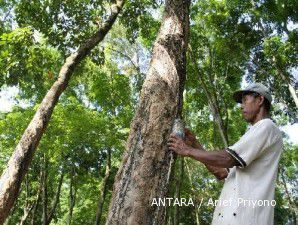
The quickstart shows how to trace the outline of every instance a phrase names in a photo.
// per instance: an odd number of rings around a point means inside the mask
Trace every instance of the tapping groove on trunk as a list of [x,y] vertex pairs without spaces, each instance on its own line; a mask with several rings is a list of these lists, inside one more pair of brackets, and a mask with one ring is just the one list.
[[172,128],[173,121],[177,117],[181,117],[182,107],[182,97],[184,86],[186,70],[186,53],[189,23],[188,21],[190,1],[176,0],[166,0],[165,10],[162,23],[155,43],[153,49],[152,57],[147,75],[141,91],[139,103],[133,120],[131,124],[129,137],[127,143],[127,149],[123,158],[122,164],[116,176],[113,189],[113,193],[106,225],[135,225],[156,224],[160,225],[164,224],[165,220],[164,213],[166,208],[151,205],[153,199],[166,197],[168,190],[168,178],[172,168],[173,162],[173,156],[171,151],[167,147],[166,143]]

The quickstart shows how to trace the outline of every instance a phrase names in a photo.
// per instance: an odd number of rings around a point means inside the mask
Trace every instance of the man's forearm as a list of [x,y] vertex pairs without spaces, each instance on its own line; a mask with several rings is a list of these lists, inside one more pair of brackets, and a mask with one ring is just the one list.
[[209,171],[218,179],[221,180],[227,177],[228,176],[228,172],[227,168],[222,168],[211,166],[207,164],[204,164],[205,166],[208,170]]
[[189,152],[188,156],[193,158],[201,162],[206,165],[223,168],[230,168],[236,165],[236,162],[234,158],[229,155],[225,150],[215,151],[206,151],[202,148],[195,148],[189,147],[188,152],[189,150]]
[[[204,164],[205,166],[208,170],[210,172],[218,179],[221,180],[227,177],[228,175],[228,169],[226,168],[221,168],[209,165],[210,164]],[[194,143],[192,147],[194,147],[196,149],[200,149],[205,151],[201,145],[197,143]]]

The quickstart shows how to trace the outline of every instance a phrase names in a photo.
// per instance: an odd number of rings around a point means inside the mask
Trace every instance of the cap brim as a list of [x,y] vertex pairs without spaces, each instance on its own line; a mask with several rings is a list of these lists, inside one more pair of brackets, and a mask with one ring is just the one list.
[[250,91],[244,90],[240,90],[235,92],[234,91],[233,98],[237,103],[242,103],[242,98],[244,94],[250,93]]

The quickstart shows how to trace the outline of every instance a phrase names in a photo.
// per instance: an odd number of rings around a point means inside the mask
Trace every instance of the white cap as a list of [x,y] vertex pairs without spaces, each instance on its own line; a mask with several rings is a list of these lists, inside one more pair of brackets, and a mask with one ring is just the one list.
[[253,83],[249,85],[245,88],[245,89],[234,92],[233,97],[236,102],[241,103],[242,101],[242,96],[249,93],[254,92],[259,94],[265,97],[269,102],[271,105],[272,99],[272,97],[270,93],[268,88],[262,84],[260,83]]

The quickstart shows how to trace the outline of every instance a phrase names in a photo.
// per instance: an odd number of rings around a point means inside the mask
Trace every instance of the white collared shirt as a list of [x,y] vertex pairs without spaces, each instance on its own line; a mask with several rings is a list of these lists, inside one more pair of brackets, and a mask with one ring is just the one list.
[[239,162],[240,166],[236,166],[231,169],[226,179],[218,202],[224,202],[227,204],[218,204],[214,210],[212,225],[273,225],[275,200],[274,202],[275,181],[277,176],[278,164],[282,150],[282,136],[280,131],[271,119],[262,119],[252,126],[249,129],[240,139],[240,140],[226,150],[230,154]]

